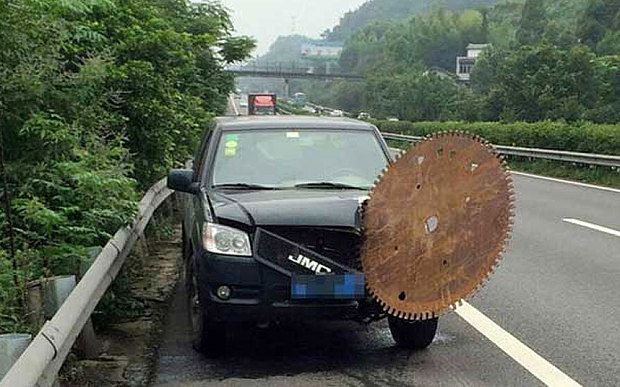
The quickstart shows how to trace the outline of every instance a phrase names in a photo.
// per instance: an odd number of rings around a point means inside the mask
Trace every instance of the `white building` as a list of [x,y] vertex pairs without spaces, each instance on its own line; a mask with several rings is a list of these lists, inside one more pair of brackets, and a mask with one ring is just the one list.
[[469,82],[471,79],[471,73],[477,57],[487,48],[490,47],[490,44],[476,44],[470,43],[466,48],[467,52],[467,56],[463,57],[457,57],[456,64],[456,74],[459,81]]

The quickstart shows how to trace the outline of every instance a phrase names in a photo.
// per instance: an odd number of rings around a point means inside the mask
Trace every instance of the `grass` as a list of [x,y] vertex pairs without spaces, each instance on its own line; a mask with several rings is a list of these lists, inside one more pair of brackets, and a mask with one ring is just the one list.
[[531,161],[511,159],[508,163],[512,170],[523,172],[550,177],[559,178],[615,188],[620,188],[620,170],[601,166],[593,166],[545,160],[535,160]]

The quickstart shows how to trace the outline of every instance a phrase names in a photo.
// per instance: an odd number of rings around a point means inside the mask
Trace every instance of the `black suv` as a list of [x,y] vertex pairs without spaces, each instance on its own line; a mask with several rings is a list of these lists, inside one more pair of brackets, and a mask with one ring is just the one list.
[[[183,203],[183,245],[186,285],[195,336],[194,347],[205,352],[219,352],[225,347],[226,328],[236,322],[254,322],[263,325],[282,320],[329,318],[359,320],[367,323],[387,316],[364,292],[364,277],[359,268],[358,255],[362,234],[359,209],[377,177],[390,162],[390,151],[376,127],[364,122],[340,118],[323,118],[292,116],[220,118],[205,134],[195,158],[193,169],[171,171],[168,178],[168,187],[185,193]],[[389,317],[390,329],[396,342],[403,347],[421,350],[430,344],[436,332],[437,320],[411,322]]]

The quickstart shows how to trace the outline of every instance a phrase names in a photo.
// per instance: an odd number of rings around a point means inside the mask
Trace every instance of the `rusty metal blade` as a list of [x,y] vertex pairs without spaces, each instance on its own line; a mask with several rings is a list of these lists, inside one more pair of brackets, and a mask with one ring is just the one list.
[[401,318],[413,320],[429,319],[445,313],[479,289],[496,267],[510,237],[514,212],[514,195],[511,178],[503,161],[489,144],[479,137],[464,133],[449,132],[433,135],[415,145],[392,165],[379,179],[363,209],[364,240],[361,250],[360,258],[369,291],[388,313]]

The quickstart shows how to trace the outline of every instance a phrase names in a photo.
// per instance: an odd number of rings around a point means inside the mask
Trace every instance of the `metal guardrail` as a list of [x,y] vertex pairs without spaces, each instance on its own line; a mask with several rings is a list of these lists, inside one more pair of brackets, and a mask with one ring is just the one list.
[[132,248],[145,229],[155,211],[173,192],[166,187],[166,181],[164,178],[149,189],[139,204],[138,214],[132,226],[119,229],[112,239],[107,243],[88,271],[51,320],[47,321],[41,330],[18,360],[0,382],[0,387],[16,387],[49,386],[53,385],[59,370],[64,362],[74,343],[99,301],[115,278]]
[[232,107],[233,113],[236,116],[240,116],[241,114],[238,108],[233,94],[232,94],[228,96],[230,106]]
[[[494,145],[498,152],[504,155],[525,157],[552,160],[593,165],[613,167],[620,168],[620,156],[594,154],[554,150],[534,148],[515,147],[509,146]],[[392,133],[382,132],[382,136],[386,139],[403,141],[411,143],[422,140],[425,137],[411,136]]]

